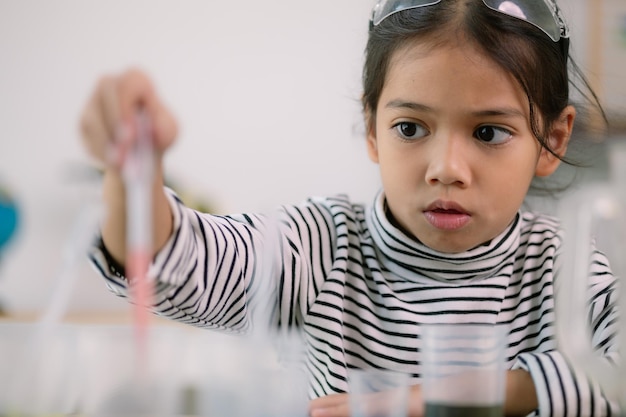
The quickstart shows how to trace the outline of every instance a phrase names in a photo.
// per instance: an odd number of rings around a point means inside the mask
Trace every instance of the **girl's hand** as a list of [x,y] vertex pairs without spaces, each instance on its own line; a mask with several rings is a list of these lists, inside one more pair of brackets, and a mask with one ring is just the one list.
[[[310,417],[350,417],[349,394],[334,394],[315,399],[310,402],[309,409],[309,413]],[[424,413],[423,402],[421,390],[421,386],[416,385],[409,387],[408,411],[407,417],[422,417]],[[376,412],[375,405],[381,403],[376,401],[376,394],[373,394],[367,401],[371,400],[372,406],[372,416],[379,415],[384,415]]]
[[[538,405],[534,384],[529,373],[520,369],[507,371],[506,382],[505,415],[510,416],[523,416],[527,415],[536,409]],[[309,415],[312,417],[350,417],[349,398],[349,394],[334,394],[312,400],[309,406]],[[407,417],[422,417],[424,414],[424,406],[420,384],[409,387],[408,413]],[[376,404],[375,398],[372,396],[373,404]]]
[[528,372],[522,369],[508,370],[506,378],[505,411],[505,415],[510,416],[526,416],[538,408],[538,401],[535,386],[531,376]]
[[88,152],[104,167],[103,186],[103,197],[106,208],[101,228],[102,239],[110,255],[123,266],[126,262],[127,251],[126,244],[127,234],[126,191],[121,170],[127,152],[136,141],[137,127],[135,126],[138,110],[142,110],[147,116],[155,155],[155,168],[151,202],[153,225],[152,234],[153,240],[151,257],[163,247],[171,235],[173,228],[173,217],[164,189],[162,155],[173,143],[177,135],[177,123],[168,109],[163,105],[147,75],[138,70],[129,70],[120,74],[103,77],[97,85],[84,110],[80,122],[83,140]]
[[134,126],[135,114],[139,108],[143,108],[150,120],[153,131],[154,147],[159,158],[168,147],[174,142],[178,130],[176,121],[170,111],[165,107],[156,93],[153,84],[146,74],[138,70],[132,69],[117,75],[111,75],[101,78],[83,111],[80,123],[83,141],[89,153],[107,168],[118,172],[124,160],[125,153],[135,138],[136,127]]

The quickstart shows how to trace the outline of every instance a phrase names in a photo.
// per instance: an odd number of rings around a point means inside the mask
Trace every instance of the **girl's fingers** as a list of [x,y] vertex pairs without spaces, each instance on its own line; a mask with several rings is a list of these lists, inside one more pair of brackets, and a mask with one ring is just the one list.
[[152,84],[146,74],[139,70],[135,69],[131,69],[126,71],[117,77],[117,95],[120,117],[124,120],[128,122],[132,121],[137,108],[144,107],[151,108],[155,99]]
[[154,88],[150,80],[143,72],[134,69],[127,71],[121,75],[118,87],[119,107],[120,116],[123,122],[131,126],[135,119],[135,113],[138,108],[144,108],[152,124],[153,134],[155,145],[158,151],[163,151],[172,144],[177,134],[177,124],[171,112],[163,105]]
[[90,99],[85,108],[81,116],[80,128],[81,130],[81,137],[86,148],[90,155],[102,163],[107,163],[107,155],[112,139],[111,135],[101,112],[99,92],[96,92]]
[[348,401],[348,394],[332,394],[326,396],[313,399],[310,403],[311,407],[326,407],[333,406],[344,403]]
[[133,135],[133,131],[131,127],[123,123],[117,126],[114,142],[111,145],[108,150],[107,159],[108,163],[118,169],[122,167],[129,149],[132,143]]
[[161,151],[169,147],[174,141],[178,134],[178,127],[177,122],[172,113],[159,101],[157,101],[154,112],[155,116],[153,120],[153,130],[155,145]]
[[309,413],[310,417],[351,417],[349,405],[348,403],[342,404],[344,403],[335,405],[323,408],[316,408],[310,409]]
[[[309,413],[310,417],[348,417],[351,415],[349,394],[334,394],[312,400],[309,405]],[[391,392],[385,391],[362,396],[359,400],[363,402],[361,413],[369,416],[384,415],[388,415],[390,403],[389,401]],[[411,417],[422,417],[424,412],[423,400],[420,385],[415,385],[408,388],[408,394],[407,415]]]
[[309,407],[309,415],[312,417],[350,417],[349,398],[348,394],[334,394],[323,397],[317,398],[311,401]]
[[98,99],[97,105],[106,130],[106,133],[110,142],[115,142],[118,138],[118,129],[117,127],[120,123],[120,119],[117,88],[117,85],[115,77],[109,76],[104,76],[97,85]]
[[115,76],[103,76],[98,83],[83,112],[81,119],[81,135],[88,151],[92,156],[105,165],[119,169],[123,163],[126,152],[132,144],[135,137],[136,127],[134,126],[136,113],[139,108],[145,109],[152,124],[154,143],[157,152],[161,153],[173,143],[178,133],[177,123],[172,114],[160,101],[148,76],[139,70],[132,69]]

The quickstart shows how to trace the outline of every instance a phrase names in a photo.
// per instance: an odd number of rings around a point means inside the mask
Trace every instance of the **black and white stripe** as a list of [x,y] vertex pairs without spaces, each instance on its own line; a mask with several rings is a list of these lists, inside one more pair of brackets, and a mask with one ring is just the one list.
[[[369,367],[390,369],[412,374],[415,382],[420,380],[420,324],[461,322],[498,323],[508,327],[507,364],[512,368],[523,368],[530,372],[537,388],[540,406],[537,416],[608,415],[611,406],[602,396],[597,386],[570,368],[557,349],[555,337],[554,284],[557,257],[561,241],[557,222],[552,218],[527,212],[520,213],[502,234],[485,245],[461,254],[442,254],[422,245],[396,228],[386,217],[383,195],[379,195],[371,209],[352,204],[347,197],[313,198],[299,205],[284,206],[276,214],[219,216],[200,214],[182,205],[174,195],[169,195],[174,214],[174,234],[151,266],[150,273],[159,282],[155,309],[164,316],[197,326],[239,332],[248,332],[260,313],[257,305],[270,291],[278,298],[268,314],[280,327],[301,327],[306,334],[308,353],[307,365],[311,376],[310,396],[315,397],[347,390],[347,368]],[[591,301],[590,318],[594,331],[594,342],[609,358],[615,354],[615,282],[605,257],[596,251],[593,259],[590,280]],[[106,252],[101,246],[91,253],[94,263],[108,281],[111,290],[121,296],[127,296],[125,279],[107,259]],[[268,270],[276,281],[268,279]]]

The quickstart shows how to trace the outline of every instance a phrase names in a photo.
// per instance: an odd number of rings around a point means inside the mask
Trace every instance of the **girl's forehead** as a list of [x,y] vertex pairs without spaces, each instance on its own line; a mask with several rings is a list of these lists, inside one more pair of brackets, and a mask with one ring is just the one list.
[[[470,42],[456,43],[437,43],[411,42],[398,49],[391,57],[381,96],[382,101],[401,99],[407,99],[438,103],[448,108],[458,105],[478,108],[484,105],[514,106],[525,113],[528,107],[528,98],[516,79],[481,50]],[[451,99],[458,100],[454,104]]]
[[447,37],[422,37],[409,39],[399,46],[396,50],[390,57],[390,68],[396,61],[403,61],[407,59],[426,59],[432,56],[439,54],[443,51],[456,50],[462,51],[468,60],[489,62],[494,65],[497,65],[477,43],[470,40],[465,36],[461,35],[455,36],[451,36]]
[[506,80],[518,86],[518,82],[512,74],[498,63],[479,45],[463,36],[454,36],[446,39],[414,39],[407,41],[393,52],[389,58],[385,83],[393,76],[397,76],[399,72],[408,71],[412,72],[435,65],[443,60],[456,69],[462,76],[464,67],[481,67],[484,72],[476,75],[495,77]]

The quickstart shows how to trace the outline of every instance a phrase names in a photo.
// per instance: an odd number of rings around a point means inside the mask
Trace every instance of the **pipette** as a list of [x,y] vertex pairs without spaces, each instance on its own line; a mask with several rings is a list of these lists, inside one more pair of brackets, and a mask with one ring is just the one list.
[[152,251],[152,191],[154,175],[154,156],[150,120],[144,109],[140,109],[137,113],[135,122],[136,130],[136,141],[127,152],[122,171],[126,189],[126,221],[127,235],[126,240],[127,262],[126,272],[130,283],[130,292],[134,307],[134,319],[138,358],[141,362],[145,356],[148,326],[149,322],[149,308],[151,304],[153,293],[153,287],[148,278],[148,272]]

